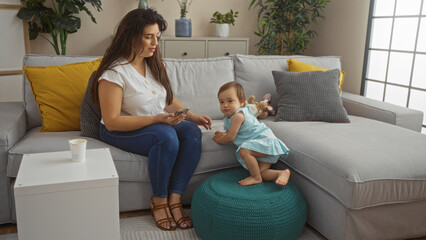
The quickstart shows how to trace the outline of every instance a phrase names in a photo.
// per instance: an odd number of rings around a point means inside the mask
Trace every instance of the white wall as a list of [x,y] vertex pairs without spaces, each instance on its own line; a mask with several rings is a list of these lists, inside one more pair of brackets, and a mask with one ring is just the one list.
[[22,101],[22,78],[19,72],[22,66],[22,59],[25,54],[24,25],[22,21],[15,16],[19,10],[20,0],[0,0],[0,102],[13,101]]
[[[139,2],[135,0],[103,0],[102,4],[103,12],[97,12],[94,8],[92,12],[97,21],[97,24],[92,23],[89,17],[85,13],[81,13],[82,25],[81,29],[77,32],[68,36],[67,55],[103,55],[112,38],[115,28],[121,19],[127,12],[137,8]],[[258,37],[252,33],[256,30],[257,16],[257,10],[248,10],[249,4],[249,0],[193,0],[186,18],[191,18],[192,24],[192,36],[215,36],[215,25],[209,22],[213,12],[217,11],[226,12],[232,9],[240,12],[239,16],[236,20],[235,25],[230,27],[230,37],[250,37],[250,46],[249,51],[252,55],[256,53],[254,45],[257,41]],[[149,7],[155,8],[168,22],[168,28],[164,34],[167,35],[174,35],[175,27],[175,19],[180,18],[180,9],[177,0],[148,0]],[[54,54],[53,48],[43,39],[40,37],[31,42],[32,53],[49,53]]]
[[[325,19],[319,19],[318,24],[313,27],[319,35],[313,39],[313,45],[309,47],[305,54],[314,56],[329,55],[335,55],[342,56],[342,67],[347,73],[343,88],[346,91],[359,94],[361,85],[362,71],[369,6],[370,0],[332,0],[325,9]],[[115,28],[122,17],[129,11],[137,7],[138,0],[102,0],[103,11],[99,12],[89,7],[97,20],[97,24],[92,23],[86,13],[79,15],[82,19],[82,27],[77,33],[68,35],[67,55],[94,55],[101,56],[110,43]],[[257,29],[257,9],[248,10],[250,0],[194,0],[187,15],[192,21],[192,36],[215,36],[215,25],[208,23],[212,14],[217,10],[224,12],[230,9],[241,12],[236,20],[235,26],[231,27],[230,37],[250,37],[249,54],[256,54],[255,45],[259,38],[252,33]],[[179,7],[176,0],[148,0],[149,6],[154,8],[165,17],[169,25],[165,35],[174,35],[174,20],[179,18]],[[47,41],[40,37],[31,42],[31,52],[35,54],[54,54],[53,48]]]
[[333,0],[326,6],[325,13],[326,18],[318,21],[318,25],[313,28],[319,34],[312,41],[313,44],[305,54],[318,56],[325,55],[333,55],[342,56],[342,69],[347,72],[343,86],[343,90],[349,92],[356,94],[360,93],[362,74],[367,28],[370,0]]

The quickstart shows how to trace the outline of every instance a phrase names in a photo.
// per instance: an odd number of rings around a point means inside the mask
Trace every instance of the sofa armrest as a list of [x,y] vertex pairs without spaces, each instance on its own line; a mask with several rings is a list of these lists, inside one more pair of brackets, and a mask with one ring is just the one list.
[[349,115],[353,115],[377,120],[392,124],[416,131],[420,132],[422,127],[423,117],[423,112],[416,110],[407,108],[384,102],[372,99],[366,97],[345,92],[343,92],[342,95],[343,104],[347,111]]
[[7,176],[8,154],[9,150],[19,141],[23,138],[27,130],[27,119],[23,102],[0,102],[0,214],[0,223],[6,223],[12,221],[13,204],[11,200],[10,180]]
[[0,150],[1,153],[0,158],[2,158],[4,153],[7,153],[10,149],[13,146],[24,136],[27,131],[26,116],[24,105],[22,102],[0,102]]

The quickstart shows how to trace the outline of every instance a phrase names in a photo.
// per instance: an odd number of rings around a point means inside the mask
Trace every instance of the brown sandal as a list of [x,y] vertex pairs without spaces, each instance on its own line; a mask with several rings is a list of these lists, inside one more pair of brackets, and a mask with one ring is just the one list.
[[189,229],[193,228],[192,224],[185,227],[181,227],[181,223],[185,222],[186,221],[191,220],[191,218],[185,214],[184,209],[183,211],[182,205],[181,203],[177,203],[169,206],[170,210],[173,216],[173,209],[179,208],[180,211],[182,216],[180,219],[176,220],[177,226],[182,229]]
[[[156,222],[157,227],[165,231],[172,231],[177,230],[175,229],[177,228],[172,226],[172,222],[174,222],[174,219],[169,214],[167,210],[168,206],[167,204],[155,205],[151,198],[151,214],[154,218],[154,212],[158,211],[159,210],[164,210],[166,214],[167,217],[160,219],[157,221]],[[168,222],[170,225],[170,227],[168,228],[161,225]]]

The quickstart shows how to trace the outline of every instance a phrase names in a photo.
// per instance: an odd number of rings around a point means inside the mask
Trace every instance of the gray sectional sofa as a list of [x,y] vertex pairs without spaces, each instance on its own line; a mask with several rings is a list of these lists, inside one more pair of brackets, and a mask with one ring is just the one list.
[[[276,164],[275,168],[292,168],[291,181],[296,184],[305,197],[308,205],[308,223],[329,239],[399,239],[426,236],[426,135],[419,133],[423,119],[422,112],[391,105],[344,92],[342,99],[351,123],[303,122],[274,121],[273,116],[263,120],[291,149],[291,153]],[[176,96],[185,106],[189,106],[194,112],[207,114],[213,118],[213,131],[203,131],[201,160],[184,196],[184,203],[190,203],[193,192],[202,181],[215,173],[239,166],[235,156],[234,145],[218,145],[212,139],[215,130],[222,129],[222,116],[217,101],[217,89],[225,82],[236,81],[242,84],[248,96],[252,94],[259,98],[266,93],[272,93],[272,104],[275,108],[278,99],[271,70],[287,71],[286,59],[292,58],[327,69],[341,68],[341,57],[272,56],[259,56],[237,55],[229,57],[190,60],[166,59],[166,63]],[[68,150],[67,139],[79,137],[80,131],[54,132],[40,132],[41,117],[28,80],[23,77],[24,103],[0,103],[0,223],[16,222],[14,206],[13,187],[23,154],[29,153]],[[120,178],[119,189],[120,211],[148,209],[151,192],[147,170],[147,158],[120,150],[90,137],[87,148],[110,148]],[[93,60],[98,57],[27,55],[24,59],[23,66],[51,66]]]

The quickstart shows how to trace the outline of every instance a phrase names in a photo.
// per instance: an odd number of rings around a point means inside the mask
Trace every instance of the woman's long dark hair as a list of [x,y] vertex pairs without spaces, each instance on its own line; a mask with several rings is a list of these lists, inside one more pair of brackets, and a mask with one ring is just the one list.
[[[111,44],[106,51],[98,69],[96,72],[92,81],[91,90],[92,99],[94,103],[99,104],[98,81],[104,72],[113,68],[119,59],[126,59],[133,58],[128,62],[132,62],[143,50],[143,45],[142,41],[143,31],[147,25],[158,24],[160,32],[164,32],[167,27],[167,23],[162,16],[152,9],[139,9],[139,8],[129,12],[121,21],[117,28],[116,33]],[[167,95],[166,100],[166,104],[169,105],[173,102],[173,94],[171,84],[158,46],[152,57],[144,58],[153,76],[166,90]]]

